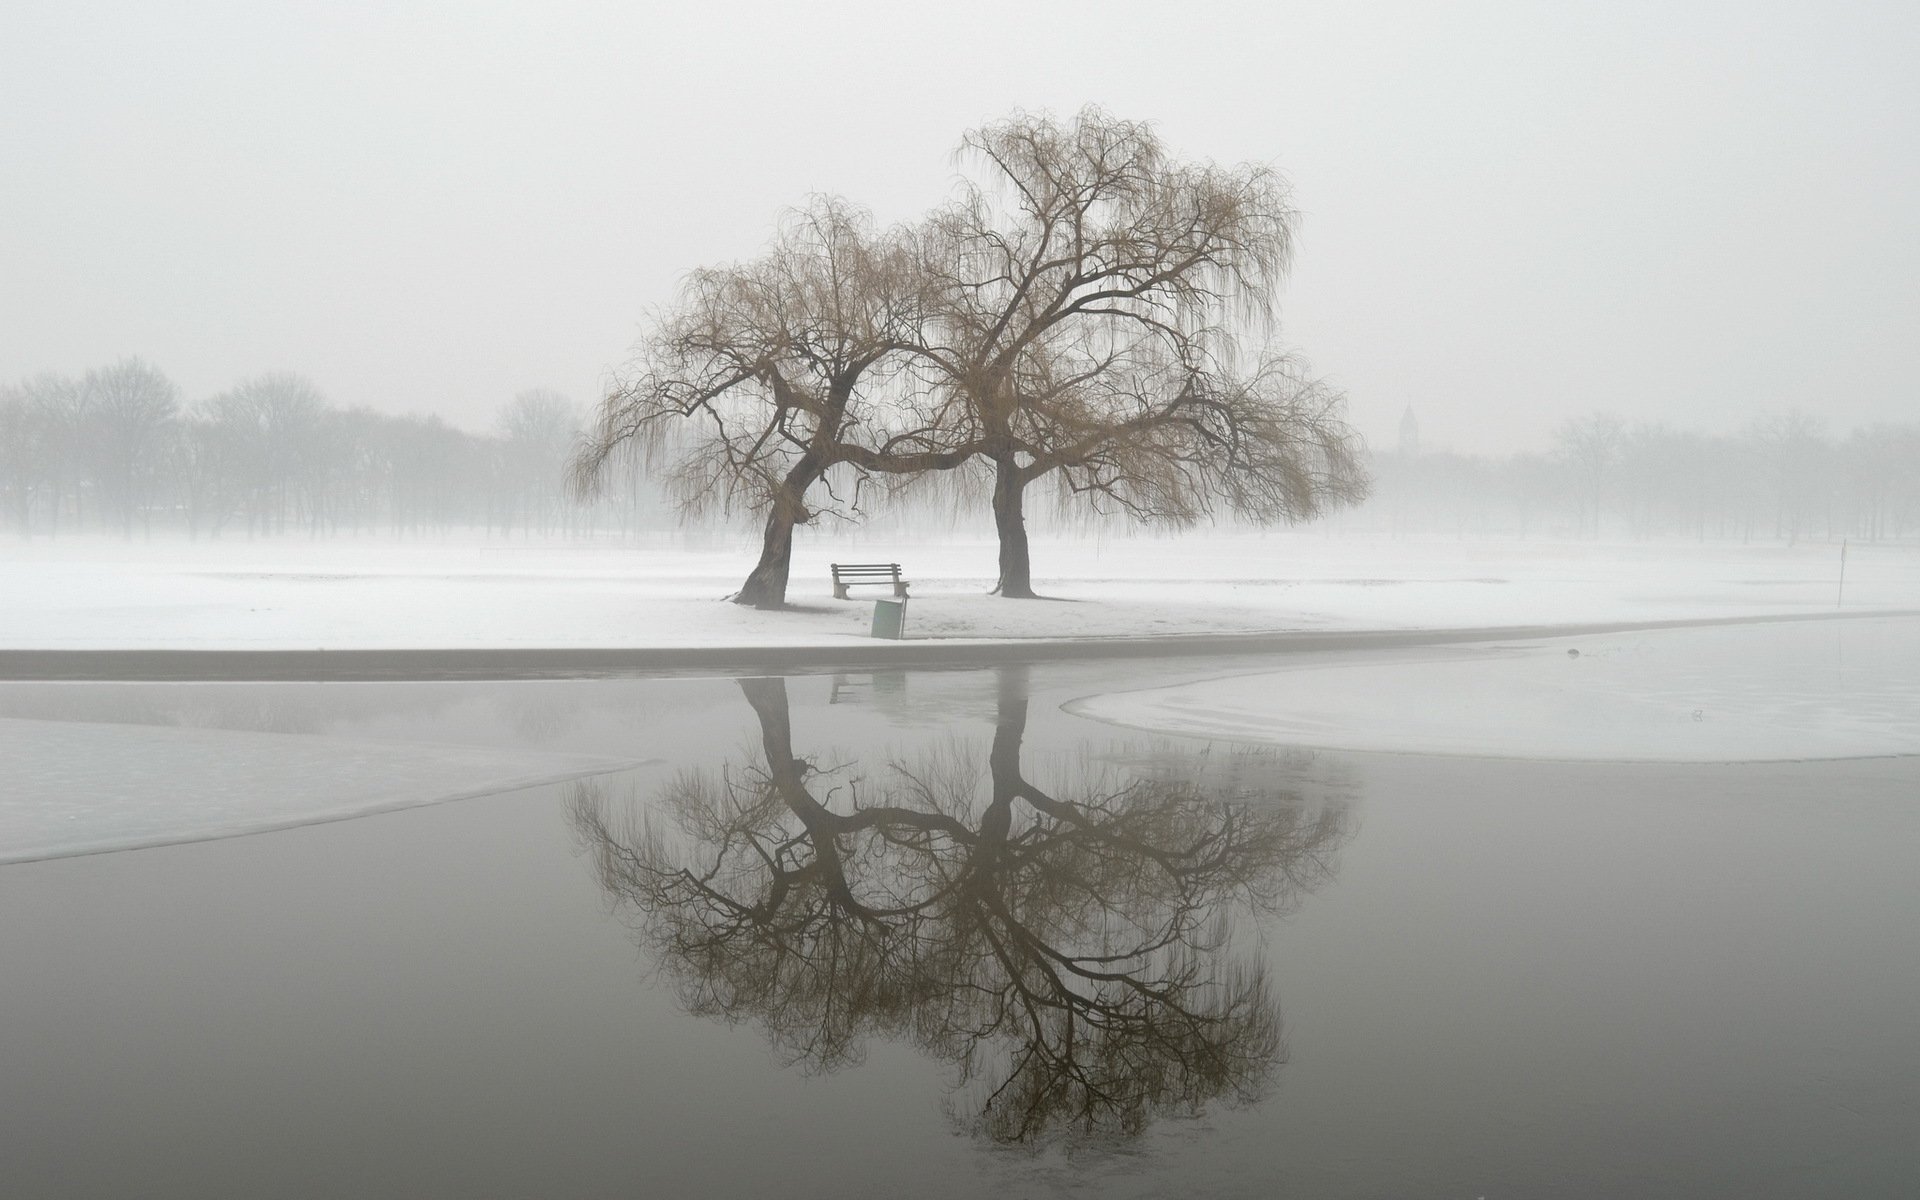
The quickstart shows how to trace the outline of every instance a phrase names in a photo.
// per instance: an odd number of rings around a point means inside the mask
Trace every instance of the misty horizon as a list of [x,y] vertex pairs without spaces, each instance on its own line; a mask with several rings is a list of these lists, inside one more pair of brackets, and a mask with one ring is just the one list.
[[1073,45],[1043,72],[994,47],[995,10],[926,16],[927,36],[892,44],[885,13],[666,14],[587,6],[532,13],[257,13],[243,6],[174,10],[14,7],[0,42],[0,141],[11,163],[0,206],[0,260],[8,264],[0,379],[84,371],[133,353],[169,372],[194,399],[271,369],[304,374],[339,407],[434,415],[476,431],[517,392],[544,387],[591,406],[647,321],[693,269],[741,261],[764,248],[780,215],[817,194],[843,195],[887,223],[913,220],[951,196],[961,132],[1019,109],[1069,115],[1089,103],[1153,125],[1179,154],[1279,169],[1302,215],[1299,249],[1280,307],[1285,339],[1351,397],[1350,420],[1379,447],[1411,405],[1430,445],[1472,454],[1541,449],[1568,418],[1601,411],[1720,435],[1798,408],[1839,433],[1912,414],[1920,252],[1908,220],[1920,173],[1920,93],[1904,65],[1920,47],[1920,18],[1899,8],[1752,6],[1680,13],[1502,6],[1480,10],[1189,9],[1173,27],[1151,6],[1089,31],[1062,12],[1020,17],[1032,53]]

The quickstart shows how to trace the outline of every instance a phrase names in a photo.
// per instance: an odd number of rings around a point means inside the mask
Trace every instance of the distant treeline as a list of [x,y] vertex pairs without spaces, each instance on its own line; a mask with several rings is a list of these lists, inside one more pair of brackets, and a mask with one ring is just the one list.
[[[498,536],[618,536],[683,524],[671,500],[633,464],[622,465],[618,483],[584,504],[566,491],[567,462],[585,415],[553,391],[524,391],[503,406],[491,434],[464,432],[439,419],[338,408],[297,374],[268,373],[191,404],[156,367],[130,358],[75,378],[44,374],[0,390],[0,527],[33,537],[80,531],[209,537],[482,531]],[[1882,423],[1833,437],[1814,416],[1795,411],[1758,420],[1738,434],[1709,434],[1595,414],[1563,425],[1549,451],[1501,457],[1419,450],[1416,437],[1369,457],[1375,485],[1370,500],[1322,519],[1333,530],[1399,534],[1780,541],[1920,538],[1920,423]],[[863,521],[875,533],[951,530],[986,518],[986,495],[957,485],[900,496],[870,496]],[[1034,512],[1036,527],[1059,532],[1103,524],[1082,505]]]
[[1630,424],[1616,415],[1598,413],[1563,425],[1550,452],[1497,457],[1419,450],[1413,446],[1373,456],[1375,491],[1366,506],[1332,518],[1338,526],[1399,532],[1642,539],[1677,536],[1705,540],[1882,540],[1920,536],[1920,423],[1878,423],[1835,438],[1810,414],[1793,411],[1756,420],[1738,434],[1715,435],[1654,424]]
[[177,385],[146,361],[127,359],[76,378],[44,374],[0,390],[0,524],[28,537],[89,530],[130,536],[182,532],[195,537],[447,532],[456,529],[549,536],[620,533],[672,525],[672,507],[630,471],[591,504],[576,503],[565,491],[565,464],[582,421],[577,405],[550,391],[525,391],[503,406],[492,434],[467,433],[433,417],[399,416],[333,406],[308,380],[288,373],[265,373],[209,398],[185,404]]

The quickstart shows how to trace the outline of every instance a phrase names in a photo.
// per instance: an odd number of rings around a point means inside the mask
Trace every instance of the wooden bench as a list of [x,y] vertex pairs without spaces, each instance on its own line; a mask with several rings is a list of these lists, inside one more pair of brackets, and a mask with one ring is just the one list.
[[852,586],[871,584],[876,585],[891,585],[895,596],[904,598],[908,596],[908,582],[901,578],[901,566],[897,563],[853,564],[835,564],[831,566],[835,599],[848,599],[847,589]]

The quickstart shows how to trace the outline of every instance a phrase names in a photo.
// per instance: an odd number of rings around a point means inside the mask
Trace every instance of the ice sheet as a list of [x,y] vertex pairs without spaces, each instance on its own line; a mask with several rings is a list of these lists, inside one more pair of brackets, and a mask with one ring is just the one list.
[[1920,754],[1920,619],[1889,618],[1816,624],[1788,623],[1660,631],[1417,652],[1084,698],[1069,705],[1070,711],[1111,723],[1193,735],[1350,750],[1557,759],[1694,762],[1759,761]]
[[474,747],[387,743],[312,736],[131,725],[0,719],[0,863],[257,832],[508,790],[632,766],[632,760]]

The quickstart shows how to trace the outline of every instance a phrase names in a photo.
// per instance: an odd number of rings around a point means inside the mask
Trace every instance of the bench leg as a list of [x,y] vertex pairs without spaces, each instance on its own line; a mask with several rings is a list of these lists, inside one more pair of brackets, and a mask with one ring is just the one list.
[[848,599],[847,592],[847,585],[837,583],[833,586],[834,598],[840,600],[844,600]]
[[894,585],[894,595],[899,598],[908,598],[908,584],[904,582],[896,582]]

